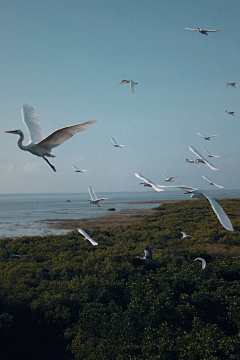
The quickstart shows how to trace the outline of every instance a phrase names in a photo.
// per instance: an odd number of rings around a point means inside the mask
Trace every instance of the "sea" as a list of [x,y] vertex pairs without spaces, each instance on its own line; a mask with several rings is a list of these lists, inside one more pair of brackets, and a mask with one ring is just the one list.
[[[43,236],[50,234],[65,234],[70,230],[53,229],[48,226],[47,220],[77,219],[98,217],[104,215],[116,214],[125,209],[150,209],[159,205],[162,200],[179,200],[190,199],[190,194],[184,194],[180,189],[175,189],[159,193],[154,191],[130,192],[108,192],[98,193],[98,197],[108,197],[109,200],[100,202],[100,207],[88,202],[89,197],[89,193],[49,193],[27,194],[0,194],[0,238],[13,238],[38,235]],[[208,194],[217,199],[223,199],[240,198],[240,190],[227,190],[206,190]],[[148,201],[157,201],[157,203],[148,203]],[[114,207],[114,212],[107,210]]]

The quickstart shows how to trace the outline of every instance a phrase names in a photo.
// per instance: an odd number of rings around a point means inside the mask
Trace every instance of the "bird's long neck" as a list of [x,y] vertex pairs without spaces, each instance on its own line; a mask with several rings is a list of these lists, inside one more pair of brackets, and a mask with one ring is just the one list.
[[20,135],[19,133],[18,145],[20,149],[25,150],[26,150],[26,146],[23,145],[24,136],[22,132]]

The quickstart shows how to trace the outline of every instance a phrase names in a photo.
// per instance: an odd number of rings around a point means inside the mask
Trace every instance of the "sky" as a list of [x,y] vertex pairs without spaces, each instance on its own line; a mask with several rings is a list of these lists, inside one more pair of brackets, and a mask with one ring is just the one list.
[[[165,184],[163,175],[179,177],[173,183],[206,189],[213,189],[201,176],[204,175],[227,189],[239,189],[240,169],[240,72],[240,24],[239,20],[240,2],[235,0],[148,0],[88,0],[37,0],[2,0],[0,16],[1,39],[0,126],[0,193],[36,193],[87,192],[88,186],[92,186],[96,192],[145,191],[133,174],[137,171],[157,184]],[[87,130],[77,134],[60,146],[53,149],[52,154],[56,156],[51,162],[57,169],[56,173],[40,158],[19,149],[17,144],[18,136],[3,133],[7,130],[21,129],[25,136],[24,143],[28,144],[28,134],[21,118],[21,108],[24,103],[31,105],[37,113],[42,129],[46,135],[61,127],[97,119]],[[205,156],[204,148],[220,158],[210,160],[220,171],[212,171],[206,165],[187,164],[185,158],[197,158],[189,151],[188,146],[192,146]],[[185,30],[184,27],[222,30],[206,36],[194,31]],[[129,84],[117,85],[122,79],[131,79],[138,83],[135,95],[131,93]],[[219,135],[210,141],[204,141],[197,132],[207,135]],[[114,137],[124,148],[114,148],[109,137]],[[71,164],[88,171],[82,174],[74,172]],[[226,81],[239,83],[238,88],[226,87]],[[225,114],[225,109],[236,112],[236,117]]]

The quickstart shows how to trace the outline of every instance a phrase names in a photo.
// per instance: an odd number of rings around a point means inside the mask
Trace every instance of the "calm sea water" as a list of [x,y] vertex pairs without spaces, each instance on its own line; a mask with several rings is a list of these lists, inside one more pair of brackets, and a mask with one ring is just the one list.
[[[89,195],[86,193],[82,194],[76,193],[46,194],[14,194],[0,195],[0,238],[9,237],[16,237],[36,235],[57,234],[62,234],[68,232],[65,230],[55,230],[49,228],[43,221],[49,219],[76,219],[94,217],[113,214],[106,209],[114,207],[116,210],[115,215],[119,211],[125,209],[149,209],[159,204],[145,203],[134,203],[136,202],[158,200],[160,205],[161,200],[189,199],[191,195],[185,195],[181,190],[172,190],[159,193],[154,191],[134,192],[98,193],[98,197],[109,197],[109,200],[100,203],[100,208],[93,204],[88,204]],[[240,190],[226,190],[207,190],[209,194],[218,199],[233,198],[240,198]]]

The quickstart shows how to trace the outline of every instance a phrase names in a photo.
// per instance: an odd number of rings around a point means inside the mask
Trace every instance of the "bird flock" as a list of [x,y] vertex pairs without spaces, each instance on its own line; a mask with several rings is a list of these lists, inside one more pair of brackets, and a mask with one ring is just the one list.
[[[4,132],[19,135],[18,144],[20,150],[27,151],[36,156],[42,157],[55,173],[56,171],[54,165],[47,159],[56,157],[51,154],[52,149],[62,144],[72,136],[87,129],[96,122],[95,118],[83,123],[68,126],[55,130],[50,135],[45,136],[36,113],[32,106],[23,103],[21,111],[22,116],[22,120],[27,129],[29,136],[29,141],[27,145],[23,145],[24,136],[22,130],[13,130]],[[134,175],[141,180],[141,184],[146,187],[152,187],[155,191],[160,192],[165,191],[165,189],[179,188],[187,194],[191,194],[191,198],[205,199],[209,202],[218,219],[224,228],[230,231],[234,231],[230,220],[227,215],[218,203],[209,195],[204,191],[193,187],[182,185],[157,185],[136,171]],[[191,164],[195,163],[199,165],[204,164],[214,171],[219,170],[216,166],[212,164],[199,153],[193,146],[189,146],[189,150],[197,157],[195,160],[187,158],[186,161]],[[98,198],[93,188],[89,185],[88,189],[90,197],[89,203],[94,204],[100,207],[99,202],[109,199],[107,198]],[[185,29],[194,31],[204,35],[208,35],[208,33],[215,33],[220,31],[220,29],[210,30],[198,28],[189,28],[185,27]],[[127,79],[120,81],[119,85],[129,83],[132,94],[136,94],[136,87],[137,83],[132,80]],[[99,244],[94,240],[82,229],[78,229],[79,233],[94,246]],[[145,257],[139,259],[152,260],[152,252],[149,246],[144,249]],[[225,187],[218,184],[204,176],[201,177],[210,184],[219,188]],[[209,141],[218,135],[204,135],[198,132],[197,134],[207,141]],[[163,175],[164,181],[168,183],[179,176],[171,176]],[[10,258],[19,258],[22,256],[12,253],[9,249],[5,248]],[[124,146],[117,143],[113,137],[110,137],[114,147],[122,148]],[[202,258],[197,258],[193,261],[202,261],[202,269],[206,268],[206,261]],[[207,149],[204,149],[209,158],[217,158],[220,156],[211,154]],[[237,86],[236,82],[227,82],[225,86],[236,88]],[[75,172],[82,173],[88,171],[78,169],[75,165],[71,164]],[[182,235],[182,239],[188,239],[192,237],[181,230]],[[235,111],[225,110],[226,113],[235,117]]]

